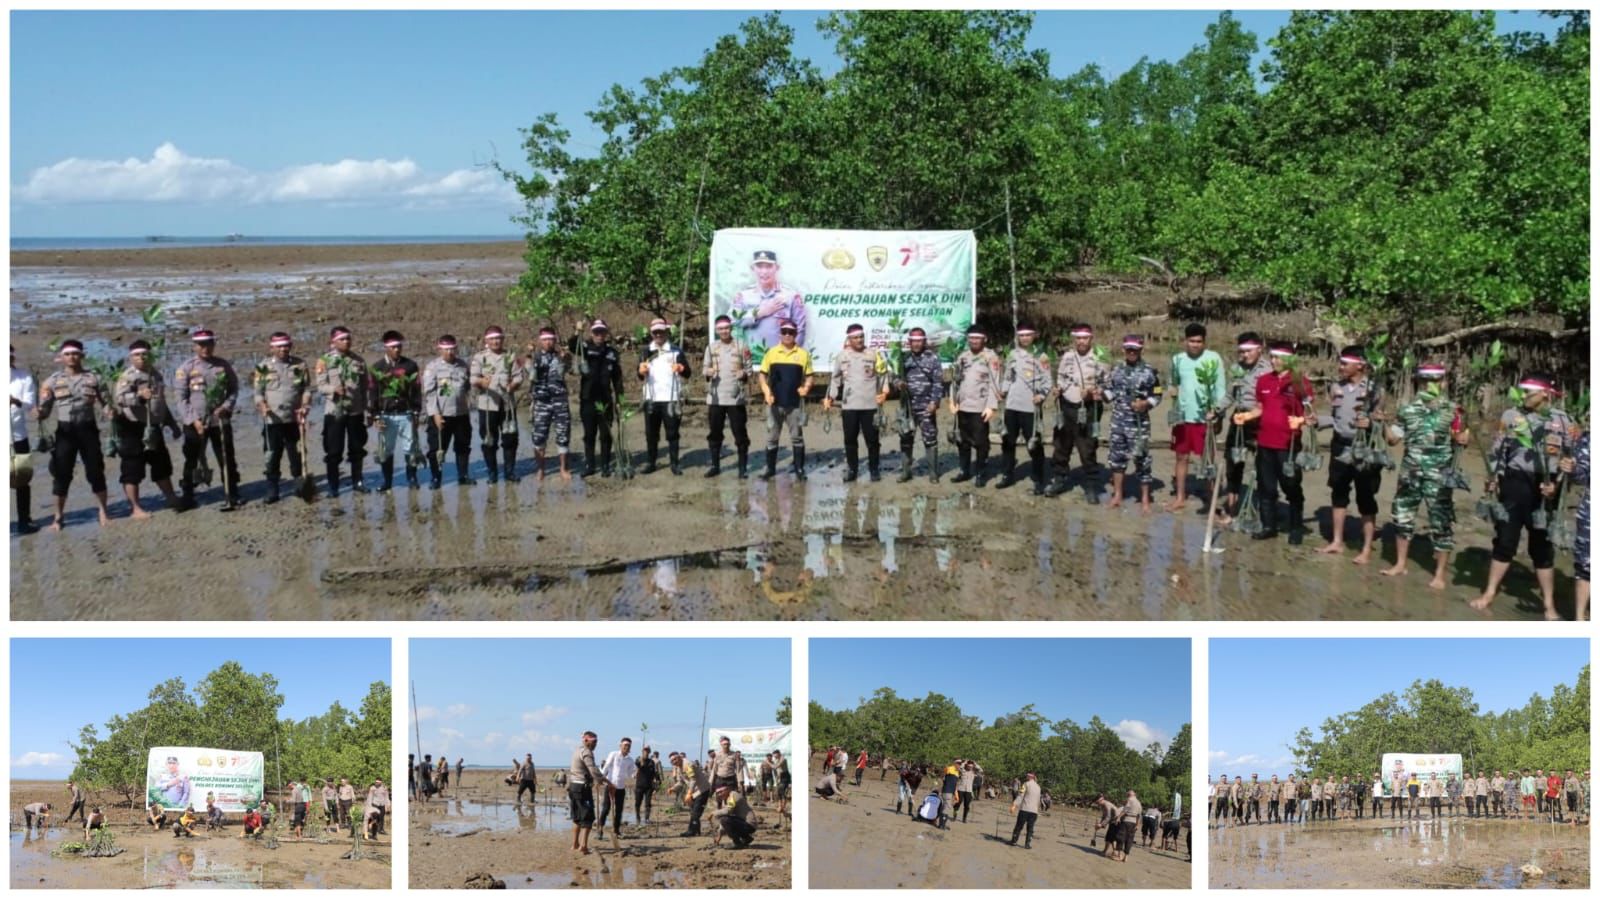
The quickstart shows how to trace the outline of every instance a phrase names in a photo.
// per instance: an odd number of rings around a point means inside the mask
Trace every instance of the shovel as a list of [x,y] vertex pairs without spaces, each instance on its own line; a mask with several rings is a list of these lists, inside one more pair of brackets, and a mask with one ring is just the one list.
[[317,494],[317,489],[309,467],[308,442],[308,427],[303,419],[300,423],[300,450],[302,465],[302,476],[296,492],[301,499],[307,503],[315,501]]

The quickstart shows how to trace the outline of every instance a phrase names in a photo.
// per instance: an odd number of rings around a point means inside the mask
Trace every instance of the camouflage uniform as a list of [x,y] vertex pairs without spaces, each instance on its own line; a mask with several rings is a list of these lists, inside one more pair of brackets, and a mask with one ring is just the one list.
[[966,480],[974,475],[973,460],[976,455],[977,486],[983,486],[987,479],[986,469],[989,451],[989,424],[982,419],[983,413],[996,411],[1000,400],[999,384],[1001,361],[993,351],[986,348],[975,353],[969,349],[962,352],[955,360],[951,385],[952,397],[957,406],[959,453],[962,471],[955,480]]
[[[175,400],[184,428],[183,450],[185,461],[181,484],[185,500],[191,500],[196,483],[196,468],[203,462],[207,442],[221,465],[227,465],[229,481],[233,486],[234,495],[229,498],[236,503],[239,482],[231,418],[223,419],[217,414],[225,411],[231,414],[237,400],[238,380],[230,363],[216,355],[204,360],[197,355],[179,366],[174,378]],[[221,400],[213,406],[207,393],[217,391],[220,383]],[[204,433],[194,430],[195,422],[203,422]]]
[[533,447],[541,453],[544,449],[553,423],[558,454],[565,455],[569,451],[571,420],[566,379],[568,358],[558,351],[535,350],[531,362],[533,376]]
[[1590,478],[1590,433],[1585,431],[1577,443],[1574,451],[1575,467],[1572,477],[1573,482],[1584,487],[1584,494],[1578,509],[1574,545],[1574,572],[1577,579],[1586,581],[1590,580],[1590,490],[1588,486]]
[[1037,413],[1043,409],[1042,402],[1048,400],[1053,387],[1048,355],[1044,348],[1035,346],[1031,348],[1014,347],[1007,355],[1000,384],[1005,429],[1001,441],[1003,464],[1003,479],[999,486],[1007,486],[1018,480],[1014,473],[1017,443],[1019,439],[1026,440],[1031,466],[1031,474],[1036,494],[1042,493],[1044,485],[1044,450],[1042,440],[1036,444],[1033,439],[1035,428],[1042,426]]
[[309,407],[310,373],[302,359],[291,354],[283,360],[269,357],[255,367],[252,378],[252,387],[258,403],[265,402],[268,410],[263,418],[268,450],[264,473],[269,484],[276,484],[280,479],[282,457],[287,450],[291,477],[298,478],[303,476],[299,447],[300,431],[297,410]]
[[[149,478],[158,483],[169,479],[174,471],[170,455],[161,434],[161,428],[166,427],[176,430],[179,426],[165,399],[165,384],[160,372],[153,367],[141,372],[130,365],[119,374],[114,392],[117,413],[112,425],[121,466],[120,484],[139,484],[145,479],[147,466]],[[154,416],[153,441],[148,446],[145,439]],[[147,388],[151,394],[149,401],[139,398],[140,388]]]
[[[1509,409],[1503,413],[1499,431],[1491,449],[1491,473],[1498,486],[1498,498],[1505,510],[1505,520],[1496,521],[1492,558],[1500,562],[1510,562],[1516,554],[1523,530],[1527,529],[1529,554],[1536,570],[1553,568],[1554,548],[1550,540],[1548,526],[1556,501],[1554,497],[1546,499],[1539,493],[1542,479],[1555,476],[1560,458],[1570,453],[1570,420],[1565,413],[1548,407],[1541,410]],[[1532,446],[1524,446],[1517,437],[1518,433],[1530,439]]]
[[488,481],[493,484],[499,477],[501,452],[504,458],[507,480],[515,480],[515,464],[518,439],[514,394],[524,381],[525,372],[509,350],[498,354],[486,349],[472,356],[468,365],[472,379],[488,378],[488,386],[477,391],[476,404],[480,445],[488,471]]
[[906,351],[902,358],[902,371],[897,384],[901,404],[909,403],[910,417],[916,428],[900,433],[900,449],[903,460],[901,480],[909,480],[912,461],[913,438],[916,432],[920,432],[929,466],[930,480],[937,481],[939,476],[937,460],[937,417],[938,405],[943,393],[943,369],[939,356],[933,350],[925,348],[921,353]]
[[1134,461],[1140,484],[1149,484],[1152,479],[1152,462],[1149,450],[1150,426],[1150,409],[1140,412],[1134,410],[1132,402],[1142,399],[1148,401],[1152,410],[1160,401],[1162,388],[1159,376],[1154,368],[1142,359],[1136,363],[1113,366],[1106,391],[1111,401],[1111,432],[1107,463],[1112,472],[1125,472],[1129,462]]
[[374,384],[364,360],[360,355],[332,350],[319,357],[313,373],[318,392],[324,397],[323,414],[323,449],[329,489],[336,496],[339,484],[339,464],[342,457],[347,457],[350,464],[350,481],[354,490],[364,492],[361,475],[371,411],[374,401]]
[[1431,543],[1436,551],[1448,552],[1454,549],[1453,534],[1454,519],[1453,490],[1444,478],[1452,462],[1452,425],[1457,409],[1443,394],[1435,395],[1424,390],[1398,411],[1396,424],[1402,432],[1405,445],[1400,474],[1392,507],[1392,514],[1397,535],[1410,540],[1414,534],[1418,507],[1427,502]]
[[[38,413],[41,421],[49,419],[53,411],[56,422],[54,447],[51,452],[49,469],[52,476],[54,496],[65,497],[68,493],[76,459],[82,458],[86,477],[93,491],[98,494],[105,494],[104,459],[94,412],[95,403],[109,406],[110,398],[98,375],[86,370],[74,374],[63,369],[50,374],[41,386]],[[51,394],[48,398],[43,395],[47,389]]]

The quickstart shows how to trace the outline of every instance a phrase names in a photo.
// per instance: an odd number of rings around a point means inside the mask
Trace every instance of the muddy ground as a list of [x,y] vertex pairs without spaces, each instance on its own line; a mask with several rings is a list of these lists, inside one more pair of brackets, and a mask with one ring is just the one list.
[[[475,488],[399,489],[393,494],[265,505],[259,424],[247,395],[235,431],[246,506],[232,514],[219,511],[220,482],[201,494],[202,508],[179,516],[147,498],[152,520],[132,522],[111,469],[113,525],[102,532],[80,472],[71,489],[66,531],[11,538],[12,617],[19,619],[709,619],[762,620],[950,619],[1465,619],[1488,564],[1489,529],[1469,514],[1474,498],[1459,494],[1458,555],[1446,590],[1427,590],[1430,548],[1417,540],[1408,577],[1379,578],[1380,560],[1366,567],[1313,553],[1328,528],[1326,473],[1308,476],[1308,511],[1318,522],[1303,548],[1225,535],[1222,555],[1202,554],[1206,522],[1197,499],[1178,515],[1088,505],[1079,491],[1058,499],[1033,497],[1024,482],[1005,491],[949,482],[896,484],[901,461],[889,436],[882,483],[843,484],[842,429],[813,408],[806,435],[811,478],[799,484],[789,474],[785,447],[775,481],[706,480],[705,407],[688,403],[683,424],[685,477],[660,472],[633,480],[531,479],[528,410],[522,409],[521,484],[487,485],[480,454],[474,453]],[[507,321],[504,296],[521,268],[517,243],[455,246],[235,247],[12,253],[11,325],[21,362],[43,375],[51,368],[48,341],[76,334],[94,354],[120,355],[137,333],[137,310],[160,298],[170,309],[168,374],[187,352],[186,329],[203,324],[219,333],[219,353],[247,373],[274,329],[294,333],[302,357],[318,353],[332,324],[350,325],[370,359],[381,331],[394,326],[408,335],[410,356],[426,359],[433,337],[448,330],[470,343],[491,323],[506,324],[514,345],[523,345],[540,323]],[[1169,342],[1180,324],[1166,318],[1165,287],[1107,290],[1090,286],[1033,298],[1025,314],[1050,323],[1086,318],[1107,334],[1136,329]],[[1233,309],[1214,330],[1295,333],[1311,326],[1292,314]],[[1519,562],[1492,617],[1539,619],[1531,571]],[[33,480],[35,521],[49,519],[48,478],[41,465]],[[1570,616],[1571,558],[1558,561],[1559,607]],[[602,312],[620,334],[646,318],[638,309]],[[1156,476],[1171,479],[1162,421],[1156,421]],[[627,444],[642,457],[642,416],[627,428]],[[750,426],[758,460],[766,435],[757,411]],[[1395,479],[1390,473],[1380,497],[1385,522]],[[312,429],[312,468],[319,471],[320,428]],[[942,444],[946,475],[956,466],[954,448]],[[690,349],[704,345],[702,325],[690,329]],[[1475,482],[1481,469],[1470,452],[1463,458]],[[195,567],[204,562],[204,591],[195,590]],[[366,478],[377,481],[376,459],[368,455]]]
[[257,840],[242,840],[236,815],[224,830],[178,839],[168,831],[154,832],[143,823],[143,809],[111,808],[112,794],[89,797],[91,808],[98,801],[106,807],[117,846],[127,851],[109,858],[56,857],[51,853],[65,843],[83,841],[81,824],[61,826],[58,820],[42,831],[24,832],[22,806],[35,801],[51,801],[56,816],[64,816],[71,803],[59,804],[66,791],[62,782],[16,781],[11,784],[10,879],[11,888],[223,888],[389,889],[391,885],[391,838],[386,835],[362,847],[376,856],[353,861],[340,858],[351,850],[349,835],[324,837],[318,827],[307,826],[303,842],[284,836],[275,851]]
[[[1037,819],[1032,851],[1007,845],[1015,820],[1005,799],[976,800],[969,822],[953,821],[945,832],[911,819],[905,811],[895,814],[896,780],[892,772],[882,779],[869,770],[859,788],[846,784],[846,803],[816,798],[807,782],[809,821],[810,888],[895,889],[954,888],[989,889],[1024,888],[1071,889],[1188,889],[1192,869],[1182,839],[1176,852],[1137,845],[1125,864],[1102,857],[1103,842],[1089,847],[1095,812],[1057,805]],[[821,757],[814,758],[808,770],[816,772]]]
[[706,836],[680,837],[689,820],[687,810],[673,810],[671,799],[658,792],[650,824],[639,824],[634,814],[632,793],[626,796],[620,851],[596,830],[590,856],[576,856],[571,850],[572,832],[564,788],[555,785],[541,772],[538,803],[515,804],[515,789],[502,783],[503,772],[466,772],[464,784],[452,784],[445,797],[410,805],[409,875],[411,888],[459,888],[471,883],[503,882],[507,888],[692,888],[787,889],[792,885],[791,835],[787,827],[777,828],[775,808],[752,802],[762,819],[753,845],[745,849],[712,848],[708,815],[702,820]]
[[[1446,817],[1437,822],[1424,819],[1397,823],[1392,819],[1345,820],[1304,825],[1257,824],[1222,827],[1209,831],[1209,882],[1212,888],[1586,888],[1590,885],[1590,828],[1541,823]],[[1536,866],[1542,873],[1524,872],[1527,865]]]

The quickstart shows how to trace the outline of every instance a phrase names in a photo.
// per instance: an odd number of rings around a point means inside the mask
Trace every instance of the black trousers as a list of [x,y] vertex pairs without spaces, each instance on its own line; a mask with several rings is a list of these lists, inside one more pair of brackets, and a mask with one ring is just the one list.
[[[1094,469],[1096,465],[1095,456],[1099,440],[1093,436],[1092,427],[1100,412],[1100,403],[1072,404],[1063,400],[1059,402],[1057,426],[1052,434],[1052,471],[1057,478],[1066,478],[1071,470],[1070,462],[1073,452],[1077,453],[1080,466]],[[1080,408],[1084,414],[1084,422],[1079,425],[1078,418]]]
[[1009,410],[1003,412],[1006,431],[1001,441],[1001,450],[1008,470],[1014,465],[1017,447],[1019,442],[1026,446],[1036,476],[1043,477],[1044,449],[1042,443],[1036,448],[1032,445],[1032,439],[1038,418],[1035,413]]
[[868,453],[869,470],[877,472],[880,454],[880,435],[876,420],[876,409],[871,410],[842,410],[841,416],[843,425],[845,456],[850,471],[856,471],[859,466],[859,451],[858,440],[864,435]]
[[504,410],[492,410],[478,409],[477,416],[480,442],[482,450],[486,457],[493,457],[496,451],[503,447],[514,452],[518,443],[518,435],[501,433],[508,413]]
[[677,446],[679,441],[681,418],[669,415],[671,404],[667,402],[651,402],[644,404],[646,449],[648,457],[652,460],[657,456],[661,432],[664,425],[669,449]]
[[583,440],[586,460],[594,461],[597,439],[599,444],[601,464],[607,466],[611,464],[613,443],[612,424],[613,419],[609,402],[604,413],[597,406],[595,400],[580,400],[579,407],[583,431]]
[[97,425],[91,421],[74,423],[58,423],[55,432],[55,444],[51,454],[50,468],[54,496],[63,497],[67,496],[77,459],[82,461],[86,477],[94,493],[104,493],[106,489],[104,459]]
[[1486,817],[1488,813],[1487,808],[1487,803],[1488,797],[1480,794],[1476,798],[1477,815]]
[[1025,811],[1019,811],[1014,825],[1011,842],[1015,843],[1020,835],[1026,830],[1026,842],[1030,845],[1033,838],[1035,825],[1038,813]]
[[84,813],[85,801],[81,799],[73,801],[70,809],[62,823],[70,823],[75,812],[79,817],[80,821],[86,823],[86,817]]
[[1261,449],[1257,451],[1256,459],[1258,500],[1261,504],[1263,523],[1270,524],[1276,521],[1276,507],[1280,488],[1291,506],[1303,506],[1304,494],[1301,483],[1301,473],[1297,466],[1292,477],[1284,473],[1295,449]]
[[[1229,454],[1236,447],[1256,449],[1259,424],[1253,421],[1244,425],[1230,424],[1226,444]],[[1233,462],[1230,456],[1226,462],[1226,485],[1225,489],[1228,494],[1237,495],[1242,492],[1245,470],[1245,461]]]
[[1247,823],[1252,820],[1261,821],[1261,807],[1260,800],[1254,799],[1248,799],[1245,804],[1245,814],[1244,819]]
[[1516,556],[1523,529],[1528,531],[1528,550],[1535,569],[1549,569],[1554,565],[1554,548],[1546,528],[1536,528],[1533,523],[1533,512],[1544,503],[1547,510],[1551,507],[1539,493],[1539,483],[1534,475],[1517,471],[1506,471],[1499,478],[1499,499],[1507,512],[1507,521],[1496,522],[1492,553],[1492,558],[1496,561],[1509,563]]
[[1390,796],[1390,811],[1391,817],[1399,817],[1400,813],[1404,811],[1404,801],[1403,797],[1397,796]]
[[1268,815],[1267,820],[1270,822],[1281,820],[1280,813],[1280,800],[1269,800],[1268,805]]
[[119,418],[113,420],[112,428],[117,444],[120,463],[120,483],[137,485],[144,481],[147,473],[150,479],[157,482],[170,479],[174,470],[170,454],[162,440],[155,449],[147,449],[144,444],[145,425]]
[[958,798],[961,809],[963,822],[967,821],[974,798],[973,792],[958,792]]
[[427,428],[427,441],[430,470],[433,475],[439,476],[444,455],[450,452],[453,448],[459,476],[464,476],[469,466],[471,437],[470,415],[464,414],[457,416],[443,416],[443,428],[436,426],[430,416]]
[[701,830],[701,819],[709,799],[709,793],[701,793],[692,800],[690,813],[689,831],[693,834],[699,834]]
[[990,445],[989,436],[989,423],[984,421],[980,412],[957,412],[957,420],[960,439],[959,452],[963,466],[968,465],[975,449],[977,464],[981,467],[987,463]]
[[649,818],[653,809],[653,800],[654,784],[646,782],[641,784],[636,781],[636,787],[634,793],[635,821],[642,822]]
[[732,814],[727,814],[720,819],[719,824],[722,833],[730,838],[736,846],[742,847],[753,840],[756,828],[748,822]]
[[227,464],[228,481],[238,490],[239,480],[231,422],[207,427],[203,434],[196,432],[192,424],[183,427],[183,446],[184,464],[182,483],[185,490],[192,492],[195,486],[195,470],[203,460],[208,444],[217,460],[219,469]]
[[1283,801],[1284,811],[1284,816],[1285,820],[1293,820],[1296,814],[1298,802],[1294,797]]
[[1357,508],[1360,514],[1366,516],[1376,515],[1378,511],[1377,493],[1381,482],[1382,469],[1377,467],[1362,468],[1355,465],[1339,461],[1336,457],[1353,442],[1348,439],[1335,436],[1332,442],[1328,484],[1331,490],[1331,504],[1334,509],[1348,508],[1352,485],[1355,489]]
[[265,426],[267,449],[267,456],[264,472],[266,479],[270,482],[278,482],[281,476],[281,463],[286,452],[287,454],[291,478],[299,478],[303,476],[301,457],[299,450],[300,434],[298,423],[294,421],[287,422],[268,422]]
[[[620,832],[625,802],[626,790],[606,788],[602,792],[601,806],[597,823],[603,830],[608,817],[614,817],[612,828],[614,832]],[[613,804],[613,791],[615,795],[615,801]]]
[[748,419],[748,408],[745,404],[731,405],[714,405],[708,407],[709,432],[708,445],[714,449],[720,448],[724,443],[723,437],[725,424],[731,431],[735,447],[746,451],[750,445],[747,425]]
[[364,417],[360,415],[325,415],[323,423],[323,444],[325,465],[330,469],[336,469],[342,460],[347,458],[354,476],[358,476],[364,456],[368,434]]

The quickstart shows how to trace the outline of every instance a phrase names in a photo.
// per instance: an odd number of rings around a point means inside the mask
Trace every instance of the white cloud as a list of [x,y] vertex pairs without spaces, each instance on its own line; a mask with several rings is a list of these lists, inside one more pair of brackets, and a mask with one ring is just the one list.
[[421,706],[415,709],[415,720],[420,722],[433,720],[437,717],[439,713],[437,709],[430,706]]
[[60,766],[68,763],[69,759],[64,755],[57,753],[29,751],[18,757],[12,759],[11,768],[52,767]]
[[462,732],[452,728],[439,728],[439,735],[447,740],[462,738],[466,735]]
[[1293,767],[1294,758],[1288,754],[1272,759],[1253,753],[1235,754],[1222,750],[1213,750],[1207,753],[1209,766],[1212,770],[1248,768],[1259,772],[1272,773],[1283,773]]
[[547,733],[535,730],[527,730],[506,738],[506,746],[516,754],[531,752],[537,755],[540,746],[568,748],[576,747],[578,741],[576,737],[561,734]]
[[442,716],[446,719],[453,719],[466,717],[474,711],[473,707],[467,704],[454,704],[449,706],[444,711]]
[[442,174],[427,174],[413,159],[344,159],[331,163],[307,163],[267,172],[255,172],[226,159],[189,156],[169,141],[157,148],[149,159],[99,160],[73,157],[33,170],[25,182],[13,188],[13,197],[23,202],[44,205],[120,202],[152,203],[239,204],[295,203],[396,205],[402,208],[436,208],[454,206],[516,206],[518,199],[514,189],[492,170],[483,168],[461,169]]
[[522,724],[527,727],[540,727],[568,714],[569,710],[565,707],[560,707],[547,704],[541,708],[522,714]]
[[1146,722],[1135,719],[1124,719],[1111,727],[1129,748],[1142,752],[1153,742],[1160,742],[1165,749],[1169,741],[1167,733],[1150,725]]

